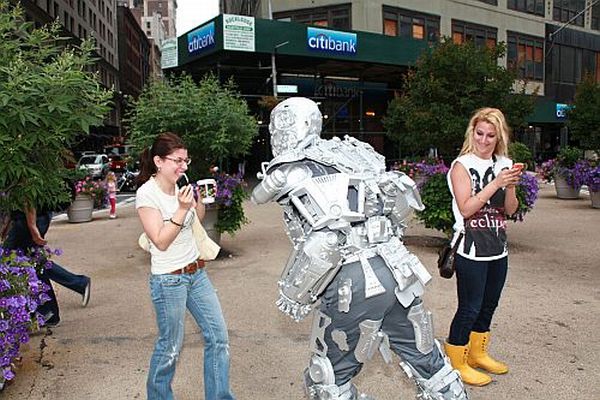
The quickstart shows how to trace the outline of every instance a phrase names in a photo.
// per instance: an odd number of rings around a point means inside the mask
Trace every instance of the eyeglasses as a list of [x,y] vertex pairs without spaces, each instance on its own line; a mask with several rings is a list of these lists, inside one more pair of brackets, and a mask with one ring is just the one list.
[[164,158],[172,161],[179,165],[184,165],[182,164],[190,165],[192,160],[190,159],[192,158],[181,159],[183,158],[174,158],[166,156],[162,158]]

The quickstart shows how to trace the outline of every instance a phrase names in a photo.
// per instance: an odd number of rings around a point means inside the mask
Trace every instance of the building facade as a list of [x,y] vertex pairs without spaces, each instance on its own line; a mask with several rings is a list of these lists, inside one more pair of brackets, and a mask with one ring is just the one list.
[[499,63],[504,66],[516,69],[523,81],[515,82],[515,90],[526,84],[526,92],[537,96],[536,112],[530,118],[530,127],[519,134],[519,139],[527,143],[539,158],[545,158],[569,140],[565,124],[564,105],[572,102],[576,86],[586,74],[591,74],[600,82],[600,2],[593,0],[367,0],[336,1],[327,0],[239,0],[221,2],[222,11],[250,15],[257,17],[299,23],[344,31],[349,30],[367,32],[388,36],[406,37],[425,42],[437,41],[446,36],[458,44],[470,39],[482,46],[493,46],[501,42],[507,43],[507,54]]
[[121,86],[121,92],[126,96],[130,96],[135,99],[140,95],[144,86],[151,76],[151,43],[141,28],[137,20],[128,7],[122,6],[117,6],[118,33],[119,67]]
[[96,44],[96,55],[98,60],[93,67],[103,85],[114,90],[115,94],[114,104],[102,127],[92,127],[90,136],[87,141],[89,146],[100,149],[103,142],[109,141],[121,134],[121,124],[122,112],[120,100],[119,59],[117,37],[117,23],[116,0],[19,0],[21,5],[25,12],[25,18],[37,27],[56,21],[60,23],[66,36],[71,36],[74,40],[93,39]]

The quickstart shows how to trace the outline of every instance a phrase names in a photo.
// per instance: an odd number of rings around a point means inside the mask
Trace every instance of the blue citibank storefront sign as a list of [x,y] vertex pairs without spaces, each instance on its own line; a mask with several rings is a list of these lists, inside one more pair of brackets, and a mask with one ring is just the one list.
[[204,51],[215,46],[215,26],[214,21],[187,34],[188,50],[188,55],[195,55],[199,54]]
[[307,29],[307,47],[312,51],[326,52],[330,54],[347,55],[355,55],[357,52],[357,35],[353,33],[309,27]]

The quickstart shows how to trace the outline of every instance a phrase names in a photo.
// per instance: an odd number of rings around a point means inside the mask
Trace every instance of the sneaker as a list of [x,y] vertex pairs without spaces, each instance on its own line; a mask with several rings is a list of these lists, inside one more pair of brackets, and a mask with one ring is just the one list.
[[115,219],[116,217],[116,215],[114,214],[112,214],[108,217],[111,219]]
[[52,328],[58,327],[60,324],[60,320],[59,318],[55,318],[54,312],[50,312],[44,316],[44,320],[43,327]]
[[45,327],[50,328],[55,328],[60,326],[60,320],[55,320],[57,321],[46,321],[44,325]]
[[88,281],[84,290],[84,292],[82,295],[82,307],[86,307],[88,304],[90,299],[91,285],[91,278],[88,278]]

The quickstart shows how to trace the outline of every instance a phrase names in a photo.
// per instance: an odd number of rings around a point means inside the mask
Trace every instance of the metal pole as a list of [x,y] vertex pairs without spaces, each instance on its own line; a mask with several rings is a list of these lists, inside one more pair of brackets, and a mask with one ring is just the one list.
[[273,94],[274,97],[278,97],[277,88],[277,82],[276,61],[276,49],[275,47],[271,55],[272,74]]

